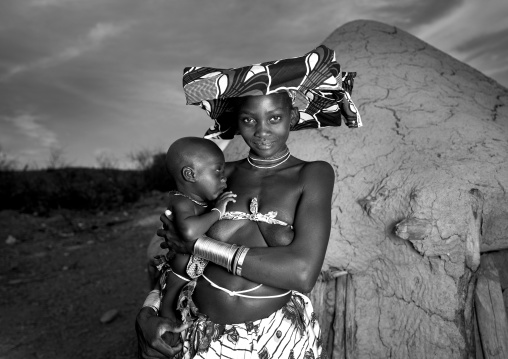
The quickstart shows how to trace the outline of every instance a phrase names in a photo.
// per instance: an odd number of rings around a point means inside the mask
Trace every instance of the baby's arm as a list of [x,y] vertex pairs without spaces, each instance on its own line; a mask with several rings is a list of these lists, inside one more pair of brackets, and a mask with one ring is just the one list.
[[186,240],[194,240],[205,234],[215,222],[217,222],[226,210],[227,203],[236,201],[235,199],[236,195],[231,192],[225,192],[217,198],[214,209],[198,215],[195,210],[195,205],[186,198],[175,198],[173,209],[175,225],[181,237]]

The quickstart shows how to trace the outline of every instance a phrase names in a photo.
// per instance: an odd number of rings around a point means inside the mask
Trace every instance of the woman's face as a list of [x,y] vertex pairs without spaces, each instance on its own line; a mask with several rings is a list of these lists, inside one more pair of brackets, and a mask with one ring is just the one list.
[[285,151],[291,123],[297,121],[297,109],[292,107],[290,98],[287,94],[283,93],[259,96],[250,96],[243,99],[238,109],[238,129],[240,134],[255,155],[265,158],[271,157]]

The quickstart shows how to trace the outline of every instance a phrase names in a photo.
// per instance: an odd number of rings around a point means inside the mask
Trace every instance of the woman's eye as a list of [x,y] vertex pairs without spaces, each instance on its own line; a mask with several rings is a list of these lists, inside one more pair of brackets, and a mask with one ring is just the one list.
[[251,118],[244,118],[243,117],[242,122],[247,123],[252,123],[255,121]]
[[272,122],[277,122],[281,120],[281,116],[275,116],[271,118]]

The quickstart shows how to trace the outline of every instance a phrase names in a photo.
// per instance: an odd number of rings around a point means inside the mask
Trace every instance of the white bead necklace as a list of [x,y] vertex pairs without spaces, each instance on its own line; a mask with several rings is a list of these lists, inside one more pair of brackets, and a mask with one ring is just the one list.
[[280,157],[276,158],[269,159],[257,158],[249,153],[249,156],[251,160],[253,160],[263,162],[274,162],[278,161],[282,159],[290,153],[289,149],[286,146],[286,150]]
[[286,154],[279,158],[280,159],[284,158],[282,161],[276,164],[269,166],[260,166],[253,163],[252,160],[257,160],[250,157],[250,154],[247,158],[247,160],[251,166],[262,169],[270,169],[279,166],[285,162],[289,159],[291,155],[288,149],[288,151]]

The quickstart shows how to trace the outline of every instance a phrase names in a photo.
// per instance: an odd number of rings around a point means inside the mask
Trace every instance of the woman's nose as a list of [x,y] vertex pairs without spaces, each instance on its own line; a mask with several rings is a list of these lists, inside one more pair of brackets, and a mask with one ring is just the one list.
[[255,135],[256,133],[256,135],[261,137],[264,136],[269,133],[269,128],[265,122],[266,121],[259,121],[256,127]]

